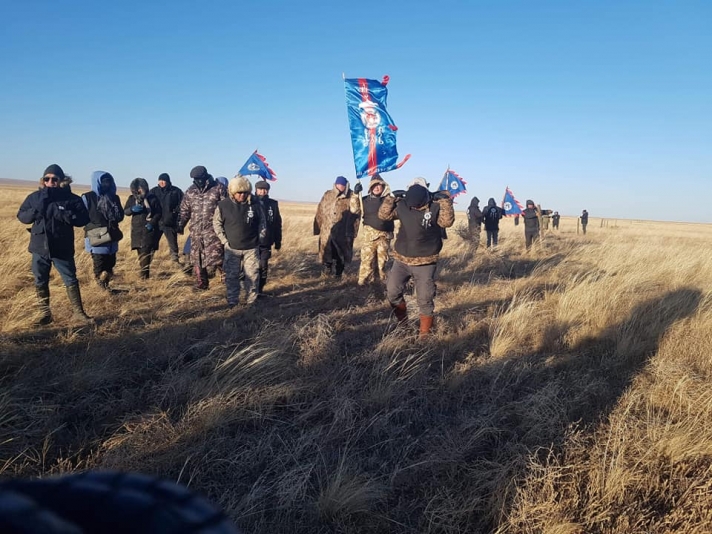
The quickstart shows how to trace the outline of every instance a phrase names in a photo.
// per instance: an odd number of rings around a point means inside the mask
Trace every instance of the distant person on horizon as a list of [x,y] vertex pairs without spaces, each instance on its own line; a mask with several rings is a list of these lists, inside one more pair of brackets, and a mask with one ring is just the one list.
[[182,190],[172,184],[169,174],[163,173],[158,176],[158,185],[149,190],[158,200],[161,205],[161,209],[162,213],[159,225],[154,231],[154,250],[158,250],[161,238],[164,234],[170,251],[172,261],[179,266],[180,264],[179,252],[177,234],[177,226],[183,194]]
[[358,197],[350,188],[348,180],[342,176],[337,176],[332,189],[325,192],[318,206],[313,225],[314,235],[319,235],[318,250],[319,261],[322,265],[322,274],[328,276],[334,274],[336,278],[340,279],[347,264],[351,263],[353,256],[353,243],[358,233],[361,212]]
[[85,206],[80,197],[72,193],[70,188],[59,187],[59,183],[66,178],[62,168],[56,164],[52,164],[44,171],[39,190],[30,194],[23,202],[16,217],[24,224],[31,224],[30,233],[29,251],[32,255],[32,269],[40,313],[36,326],[46,325],[52,322],[50,303],[49,278],[52,264],[59,273],[64,283],[70,303],[73,309],[73,319],[83,324],[93,324],[93,320],[84,311],[77,277],[74,256],[74,227],[84,227],[89,221],[89,215]]
[[183,233],[186,226],[190,221],[190,255],[195,281],[195,290],[206,290],[209,286],[209,279],[215,276],[217,269],[222,267],[223,262],[224,248],[214,229],[213,219],[218,203],[228,197],[226,187],[218,182],[209,174],[204,166],[195,166],[190,173],[193,183],[186,191],[181,202],[180,213],[177,229],[179,235]]
[[554,230],[558,230],[559,228],[560,216],[558,212],[559,211],[554,211],[554,212],[551,218],[552,222],[552,229]]
[[[383,283],[386,278],[385,267],[389,257],[390,244],[393,237],[394,221],[383,221],[378,216],[379,210],[384,201],[390,194],[390,187],[377,172],[370,178],[367,195],[362,197],[363,213],[362,245],[360,253],[361,257],[358,279],[358,285],[362,286],[371,281],[375,282],[377,278]],[[359,196],[364,188],[359,181],[354,188],[354,193]]]
[[479,206],[479,199],[475,196],[471,201],[471,202],[467,210],[468,228],[472,250],[476,251],[479,246],[481,238],[481,233],[483,218],[483,214]]
[[270,185],[266,180],[261,180],[255,183],[256,197],[262,207],[265,218],[265,231],[260,236],[260,241],[258,247],[259,271],[259,279],[258,294],[263,295],[263,290],[267,282],[272,245],[277,252],[281,249],[282,241],[282,220],[279,208],[278,201],[274,200],[269,197]]
[[435,280],[438,257],[443,245],[443,229],[452,226],[455,218],[452,200],[448,191],[442,191],[432,194],[423,186],[416,184],[409,187],[407,191],[394,191],[394,197],[386,197],[379,210],[378,217],[385,221],[400,220],[400,225],[393,251],[394,262],[387,278],[387,298],[400,324],[407,320],[407,306],[403,296],[409,279],[413,278],[420,317],[419,334],[420,340],[428,337],[433,326],[434,318],[434,300],[436,292]]
[[586,229],[588,222],[588,217],[589,215],[586,209],[584,209],[581,216],[580,217],[582,229],[583,234],[586,235]]
[[533,243],[539,239],[540,233],[540,211],[536,206],[533,200],[526,200],[526,207],[523,211],[522,215],[524,220],[525,240],[525,246],[527,251],[529,251]]
[[[114,178],[110,173],[103,171],[94,171],[91,177],[91,191],[83,194],[81,198],[89,213],[89,223],[84,227],[85,233],[85,250],[91,254],[94,278],[100,288],[108,290],[110,282],[114,275],[114,268],[116,264],[116,257],[119,247],[119,241],[124,237],[119,228],[119,224],[124,218],[124,214]],[[93,230],[108,228],[108,242],[91,244],[94,239],[88,234]]]
[[154,194],[150,193],[147,181],[142,178],[135,178],[130,185],[131,196],[127,199],[124,209],[125,214],[132,217],[131,222],[131,249],[137,251],[139,262],[141,279],[146,280],[150,278],[150,267],[157,242],[155,236],[162,217],[162,208],[159,200]]
[[488,205],[483,212],[483,220],[487,236],[487,240],[486,245],[488,249],[491,246],[496,247],[498,244],[499,223],[503,215],[503,211],[502,208],[498,207],[494,198],[490,198],[488,201]]

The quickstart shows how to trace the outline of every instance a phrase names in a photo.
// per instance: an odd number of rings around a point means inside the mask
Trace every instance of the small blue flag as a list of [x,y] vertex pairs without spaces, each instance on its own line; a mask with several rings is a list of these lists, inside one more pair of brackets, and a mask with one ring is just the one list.
[[516,216],[522,214],[523,210],[522,206],[519,202],[514,196],[512,192],[509,187],[506,187],[504,197],[502,203],[502,207],[505,216]]
[[277,180],[275,172],[270,168],[264,156],[260,155],[256,150],[247,160],[240,170],[238,174],[245,176],[246,175],[258,175],[266,180],[275,181]]
[[448,190],[450,193],[452,199],[458,195],[466,192],[466,181],[462,179],[459,175],[448,168],[440,184],[439,189],[441,191]]

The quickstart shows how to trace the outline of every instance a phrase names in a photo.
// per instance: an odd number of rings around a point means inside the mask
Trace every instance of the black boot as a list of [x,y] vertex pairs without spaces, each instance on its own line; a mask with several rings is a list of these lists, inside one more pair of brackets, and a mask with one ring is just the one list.
[[150,266],[152,258],[153,252],[139,255],[140,271],[140,276],[142,280],[148,280],[150,273]]
[[85,324],[94,324],[94,319],[88,316],[85,312],[83,307],[79,285],[77,284],[70,286],[66,286],[67,294],[71,305],[73,309],[73,313],[72,317],[75,322]]
[[40,286],[36,286],[36,293],[40,312],[40,316],[35,323],[36,326],[42,326],[52,323],[52,318],[50,308],[50,293],[48,283]]

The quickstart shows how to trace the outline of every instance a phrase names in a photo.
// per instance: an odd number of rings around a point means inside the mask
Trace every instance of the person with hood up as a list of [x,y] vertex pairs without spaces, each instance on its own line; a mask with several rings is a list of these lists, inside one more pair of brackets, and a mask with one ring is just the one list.
[[[92,190],[82,195],[82,199],[89,213],[89,223],[84,227],[85,233],[85,250],[91,254],[92,260],[94,277],[100,288],[108,290],[110,282],[114,275],[119,242],[124,237],[119,228],[119,223],[124,219],[124,215],[114,178],[110,173],[103,171],[94,171],[91,177],[91,184]],[[95,229],[108,229],[107,243],[93,244],[88,234]]]
[[258,296],[260,280],[258,250],[260,239],[267,233],[265,216],[263,206],[251,192],[253,186],[245,176],[237,175],[228,183],[228,198],[221,200],[218,204],[214,214],[213,223],[215,232],[224,247],[224,257],[223,266],[227,295],[228,308],[233,308],[239,304],[240,286],[244,282],[247,306],[253,304]]
[[154,195],[158,200],[161,206],[161,217],[159,225],[154,231],[154,250],[158,250],[161,237],[165,235],[173,262],[180,266],[178,242],[176,228],[180,211],[180,207],[183,196],[182,190],[172,184],[169,174],[163,173],[158,176],[158,185],[150,190],[150,193]]
[[479,199],[475,196],[471,201],[471,202],[467,210],[468,228],[470,238],[473,250],[477,250],[479,246],[481,235],[481,230],[483,218],[483,214],[479,206]]
[[526,250],[530,250],[533,243],[538,240],[540,233],[540,212],[533,200],[526,200],[526,207],[523,211],[522,215],[524,220],[525,242]]
[[382,203],[378,213],[379,218],[385,221],[400,220],[400,226],[392,253],[394,262],[387,279],[387,298],[399,322],[404,323],[407,319],[407,307],[403,296],[407,282],[413,277],[420,316],[419,338],[423,339],[428,336],[433,325],[434,299],[436,292],[435,277],[438,257],[443,245],[443,229],[452,226],[455,218],[452,200],[447,191],[439,191],[433,195],[422,185],[414,184],[406,191],[393,191],[393,197],[387,197]]
[[583,234],[586,235],[586,229],[588,222],[588,218],[589,214],[588,214],[587,210],[584,209],[581,216],[580,217],[581,225]]
[[262,180],[255,183],[256,197],[262,207],[266,220],[266,231],[260,239],[258,248],[259,264],[259,284],[258,293],[262,294],[267,281],[269,267],[268,263],[271,256],[271,250],[273,245],[276,251],[281,249],[282,239],[282,220],[279,208],[278,201],[274,200],[269,197],[270,185],[268,181]]
[[40,181],[40,189],[30,194],[23,202],[18,210],[17,217],[23,224],[32,224],[28,251],[32,254],[32,268],[39,307],[40,315],[35,324],[38,326],[50,324],[53,320],[50,308],[49,276],[53,264],[63,280],[73,311],[73,320],[83,324],[91,324],[95,321],[84,312],[77,276],[74,255],[74,227],[84,227],[89,221],[89,214],[80,197],[72,193],[70,188],[60,187],[59,183],[67,179],[61,167],[55,163],[46,168]]
[[553,230],[558,230],[559,228],[560,219],[560,215],[558,211],[554,211],[553,215],[551,217]]
[[218,203],[228,197],[226,187],[215,180],[207,171],[205,167],[201,165],[193,168],[190,173],[193,183],[186,191],[181,202],[179,222],[177,227],[178,233],[183,234],[186,225],[190,222],[190,258],[195,279],[195,290],[206,290],[209,286],[209,278],[214,277],[217,270],[222,267],[224,248],[214,229],[213,219]]
[[318,206],[314,222],[314,235],[319,235],[318,253],[319,259],[323,266],[323,275],[331,275],[335,264],[335,275],[337,279],[341,277],[346,265],[352,261],[353,255],[353,243],[358,234],[359,222],[361,211],[357,195],[353,194],[348,181],[344,176],[337,176],[332,189],[325,192]]
[[486,246],[488,247],[492,246],[496,247],[498,243],[499,223],[503,215],[503,211],[502,208],[498,207],[494,198],[489,198],[488,204],[483,213],[483,220],[487,236]]
[[[385,266],[389,256],[390,243],[393,237],[394,221],[383,221],[378,216],[378,212],[386,197],[390,196],[390,186],[376,173],[371,178],[368,188],[368,194],[362,197],[363,215],[363,231],[362,235],[363,241],[360,254],[361,258],[358,280],[358,285],[362,286],[371,280],[375,281],[377,277],[382,281],[386,280]],[[355,186],[353,191],[358,196],[364,188],[359,181]]]
[[146,280],[150,277],[150,266],[156,244],[155,233],[158,229],[162,215],[161,205],[159,199],[149,191],[148,182],[142,178],[135,178],[130,185],[131,194],[124,207],[124,211],[127,216],[131,216],[131,249],[137,251],[139,262],[141,279]]

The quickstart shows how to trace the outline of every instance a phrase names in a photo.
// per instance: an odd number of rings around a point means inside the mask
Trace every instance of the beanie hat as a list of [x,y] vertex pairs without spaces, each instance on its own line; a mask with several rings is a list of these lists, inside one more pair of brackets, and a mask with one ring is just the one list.
[[263,180],[262,180],[255,183],[255,189],[264,189],[268,191],[270,190],[270,185],[267,181]]
[[42,176],[46,176],[48,174],[52,174],[56,176],[61,180],[65,178],[65,175],[62,169],[59,165],[55,164],[50,164],[45,170]]
[[199,166],[195,166],[191,171],[189,176],[193,179],[207,179],[208,174],[207,170],[204,166],[200,165]]
[[159,174],[158,181],[164,181],[168,183],[169,184],[171,184],[171,180],[169,174],[165,173]]
[[420,208],[424,206],[428,202],[429,198],[429,191],[424,187],[417,184],[412,186],[406,191],[405,200],[406,205],[410,208]]
[[348,184],[348,180],[344,177],[342,176],[338,176],[335,181],[334,184],[337,185],[341,185],[345,186]]
[[230,180],[228,188],[230,195],[234,195],[236,193],[248,193],[252,191],[252,186],[250,182],[246,177],[237,174],[234,178]]
[[220,176],[215,178],[216,181],[221,184],[227,188],[229,184],[228,180],[226,177]]

